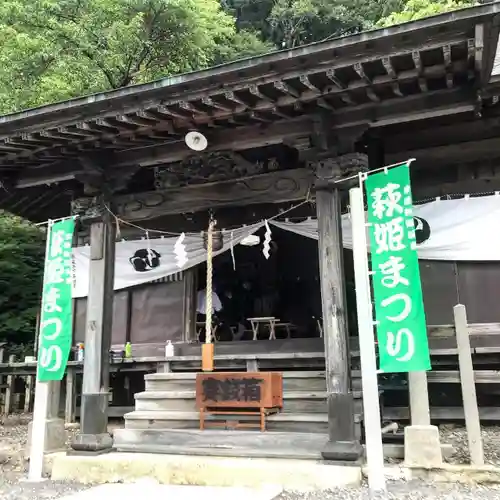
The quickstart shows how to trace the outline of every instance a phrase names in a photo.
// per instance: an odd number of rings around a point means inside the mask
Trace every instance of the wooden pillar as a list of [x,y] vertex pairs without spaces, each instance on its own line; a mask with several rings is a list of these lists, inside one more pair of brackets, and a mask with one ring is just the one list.
[[183,340],[189,342],[196,340],[196,300],[197,296],[196,287],[196,272],[192,269],[184,271],[184,308],[183,313],[184,329]]
[[[11,413],[13,400],[14,389],[15,377],[12,375],[8,375],[6,379],[7,380],[6,385],[5,395],[4,408],[4,413],[7,417]],[[15,362],[15,355],[10,355],[8,359],[9,366]]]
[[105,211],[102,218],[91,224],[90,272],[85,341],[84,371],[83,376],[80,434],[76,436],[72,444],[73,450],[81,452],[101,453],[112,450],[112,439],[107,431],[108,417],[109,379],[109,353],[111,345],[111,338],[113,311],[113,294],[116,229],[109,212]]
[[76,375],[75,371],[72,367],[68,367],[66,375],[66,383],[65,406],[65,424],[75,423],[76,403]]
[[354,400],[351,388],[349,337],[346,304],[346,292],[343,259],[341,216],[340,184],[334,183],[342,171],[339,159],[328,159],[317,163],[316,199],[319,241],[318,245],[323,322],[328,413],[329,440],[323,451],[323,457],[328,460],[355,461],[359,459],[362,453],[362,448],[356,437],[354,411]]

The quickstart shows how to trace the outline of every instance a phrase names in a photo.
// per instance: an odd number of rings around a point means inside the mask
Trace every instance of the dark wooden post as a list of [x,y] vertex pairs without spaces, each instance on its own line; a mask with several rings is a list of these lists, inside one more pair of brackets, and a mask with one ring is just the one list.
[[[316,199],[319,241],[319,259],[325,353],[329,439],[322,453],[324,458],[328,460],[355,461],[359,459],[362,453],[362,448],[356,436],[354,413],[354,401],[351,389],[350,356],[348,341],[349,337],[346,304],[346,291],[343,260],[340,189],[351,186],[334,182],[349,173],[356,174],[359,169],[360,158],[366,163],[365,155],[347,155],[343,157],[318,161],[317,166]],[[352,172],[349,167],[348,156],[355,158]]]
[[72,443],[72,448],[78,452],[103,453],[112,449],[112,439],[107,430],[108,419],[109,377],[109,352],[111,344],[112,319],[113,315],[113,296],[116,228],[108,211],[104,210],[100,218],[91,223],[91,251],[89,289],[87,305],[87,316],[85,340],[85,350],[81,415],[81,430]]

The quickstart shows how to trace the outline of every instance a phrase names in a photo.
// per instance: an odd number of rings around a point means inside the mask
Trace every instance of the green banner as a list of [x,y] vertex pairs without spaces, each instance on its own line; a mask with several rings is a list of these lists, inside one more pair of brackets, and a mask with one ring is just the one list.
[[48,238],[45,262],[39,344],[37,377],[39,381],[60,381],[64,376],[72,344],[72,243],[74,227],[74,220],[70,218],[49,225],[47,237]]
[[425,316],[421,286],[412,209],[412,202],[409,165],[406,164],[367,176],[365,181],[367,196],[369,230],[371,245],[371,261],[374,299],[380,366],[381,372],[392,373],[431,370]]

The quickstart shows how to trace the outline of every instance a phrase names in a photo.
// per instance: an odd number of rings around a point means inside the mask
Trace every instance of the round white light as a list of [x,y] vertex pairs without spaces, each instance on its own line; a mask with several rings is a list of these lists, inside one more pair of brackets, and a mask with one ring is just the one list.
[[193,131],[187,133],[185,137],[185,142],[187,146],[191,149],[195,151],[202,151],[206,149],[208,145],[207,139],[204,135],[199,132]]

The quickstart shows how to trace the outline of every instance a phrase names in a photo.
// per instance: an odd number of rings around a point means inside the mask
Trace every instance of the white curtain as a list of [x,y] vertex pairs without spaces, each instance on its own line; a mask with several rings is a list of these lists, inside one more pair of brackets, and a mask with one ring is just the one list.
[[[500,261],[500,195],[483,197],[436,201],[414,207],[419,258],[426,260],[464,261]],[[126,288],[150,282],[196,266],[206,260],[206,251],[203,246],[203,239],[201,235],[188,235],[185,240],[188,262],[182,267],[178,267],[173,249],[178,237],[145,240],[125,241],[116,244],[115,278],[115,290]],[[90,246],[73,248],[76,273],[73,294],[74,298],[87,296],[89,283]],[[318,239],[318,229],[317,220],[309,219],[299,223],[268,221],[276,227],[313,239]],[[213,255],[218,255],[238,244],[247,236],[263,227],[264,221],[223,233],[223,248]],[[135,252],[148,250],[156,252],[159,256],[146,271],[137,271],[132,262]],[[352,249],[352,235],[349,214],[342,217],[343,243],[345,248]]]
[[[206,260],[206,251],[203,245],[203,236],[199,235],[187,235],[184,241],[188,259],[184,267],[179,267],[174,252],[174,246],[178,238],[174,237],[136,240],[116,243],[115,274],[114,290],[118,290],[150,282],[186,270],[199,264]],[[73,255],[75,266],[75,275],[73,293],[74,298],[84,297],[88,295],[89,282],[90,246],[73,248]],[[223,231],[223,248],[213,254],[216,256],[231,249],[232,245],[237,245],[247,236],[255,232],[264,225],[264,221],[256,224],[236,229],[232,231]],[[155,259],[151,259],[146,271],[137,271],[133,264],[134,256],[140,250],[149,251],[152,256],[160,255]]]
[[[434,201],[430,203],[414,206],[414,214],[416,226],[417,246],[419,258],[425,260],[468,261],[500,261],[500,196],[493,195],[481,197]],[[277,227],[313,239],[318,239],[318,229],[317,220],[309,219],[299,223],[270,221]],[[342,217],[343,246],[352,250],[352,235],[350,219],[348,213]]]

